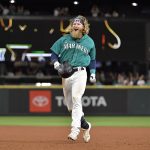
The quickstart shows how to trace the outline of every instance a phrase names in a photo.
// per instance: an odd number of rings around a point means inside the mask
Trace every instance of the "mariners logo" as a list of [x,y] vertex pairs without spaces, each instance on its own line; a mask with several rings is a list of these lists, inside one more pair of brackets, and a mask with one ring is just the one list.
[[76,44],[74,43],[67,43],[67,41],[64,45],[64,50],[73,49],[77,49],[82,51],[86,54],[88,54],[88,49],[85,47],[77,43]]

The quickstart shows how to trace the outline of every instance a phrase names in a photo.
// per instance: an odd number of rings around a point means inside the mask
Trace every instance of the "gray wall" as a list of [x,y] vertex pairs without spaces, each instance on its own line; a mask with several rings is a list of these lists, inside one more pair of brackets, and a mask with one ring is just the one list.
[[[82,100],[83,104],[83,109],[86,115],[150,115],[150,87],[148,88],[132,88],[134,89],[128,88],[130,89],[124,88],[95,88],[93,89],[87,88],[84,95],[83,96]],[[65,115],[69,114],[66,107],[63,99],[63,95],[62,88],[41,88],[43,89],[37,88],[32,88],[20,89],[14,88],[16,89],[0,89],[0,114],[3,115],[25,115],[23,114],[31,115]],[[38,98],[42,96],[37,102],[41,104],[43,103],[44,105],[41,107],[42,106],[35,106],[40,108],[36,110],[34,111],[36,112],[30,111],[32,100],[29,93],[33,91],[35,91],[39,94],[39,93],[44,91],[48,93],[52,96],[46,99],[49,99],[50,105],[46,106],[46,102],[45,104],[44,103],[45,95],[41,94],[37,96],[39,97]],[[41,108],[44,106],[48,107],[52,107],[44,112]]]

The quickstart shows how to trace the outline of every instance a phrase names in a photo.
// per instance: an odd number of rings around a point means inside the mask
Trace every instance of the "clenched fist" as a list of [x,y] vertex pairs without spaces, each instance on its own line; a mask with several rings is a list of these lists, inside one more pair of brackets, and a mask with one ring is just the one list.
[[94,84],[95,82],[96,84],[96,76],[93,72],[90,76],[90,82]]

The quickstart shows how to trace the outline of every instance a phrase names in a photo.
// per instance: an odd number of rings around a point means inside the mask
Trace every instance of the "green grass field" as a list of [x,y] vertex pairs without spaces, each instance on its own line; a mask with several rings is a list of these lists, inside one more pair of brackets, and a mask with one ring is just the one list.
[[[0,116],[0,126],[70,126],[71,120],[72,119],[68,116],[61,116],[57,117],[49,116],[12,116]],[[124,116],[123,117],[117,116],[87,116],[86,119],[91,122],[93,126],[107,126],[126,127],[150,127],[150,116],[142,116],[138,117]]]

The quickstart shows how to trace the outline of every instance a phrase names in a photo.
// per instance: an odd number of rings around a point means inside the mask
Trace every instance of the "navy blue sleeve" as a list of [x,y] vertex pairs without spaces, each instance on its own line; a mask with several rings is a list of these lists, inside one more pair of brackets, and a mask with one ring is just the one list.
[[51,62],[53,63],[57,61],[58,61],[58,55],[56,53],[52,52],[51,55]]
[[96,60],[91,60],[91,61],[89,65],[90,73],[94,73],[95,75],[96,69]]

